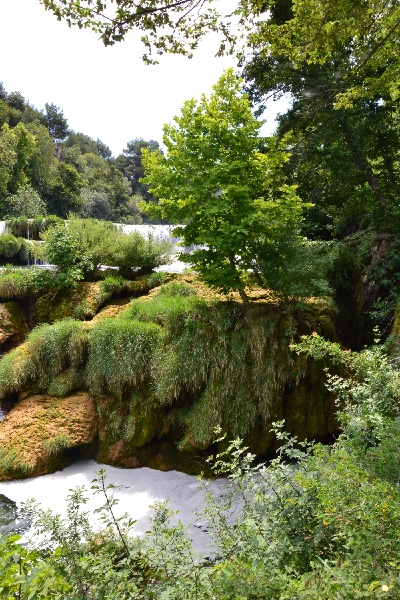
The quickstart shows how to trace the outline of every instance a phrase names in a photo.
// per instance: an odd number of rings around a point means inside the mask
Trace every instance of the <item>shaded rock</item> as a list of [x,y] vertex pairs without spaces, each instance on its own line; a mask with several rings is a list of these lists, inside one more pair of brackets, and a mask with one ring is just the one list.
[[91,319],[96,313],[104,300],[101,293],[101,282],[79,282],[76,288],[70,288],[56,292],[51,291],[37,299],[33,317],[36,324],[45,323],[52,323],[59,320],[67,318],[74,318],[82,320]]
[[17,302],[10,301],[5,303],[0,303],[0,347],[2,351],[6,351],[16,346],[21,343],[28,332],[28,326],[25,314]]
[[0,481],[49,473],[64,467],[74,459],[74,449],[79,448],[84,455],[93,454],[94,450],[93,446],[97,435],[97,415],[94,401],[90,395],[85,393],[79,393],[75,395],[61,399],[38,395],[27,398],[21,401],[13,408],[0,425]]

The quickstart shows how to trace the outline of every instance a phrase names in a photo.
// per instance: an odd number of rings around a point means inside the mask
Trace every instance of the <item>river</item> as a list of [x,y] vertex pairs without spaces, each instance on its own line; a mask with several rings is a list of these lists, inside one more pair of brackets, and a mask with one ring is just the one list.
[[[196,477],[175,471],[161,472],[147,468],[123,469],[99,464],[92,460],[80,460],[61,471],[39,477],[0,483],[0,516],[1,514],[1,494],[18,505],[33,498],[45,509],[49,509],[58,514],[66,516],[66,500],[70,490],[78,486],[84,486],[87,491],[88,502],[83,509],[90,512],[92,523],[96,526],[98,522],[95,509],[104,504],[104,496],[91,494],[90,487],[98,469],[105,468],[107,475],[107,482],[117,486],[114,495],[119,501],[115,511],[118,517],[127,512],[131,517],[137,520],[131,532],[142,536],[149,528],[152,511],[151,507],[156,501],[169,500],[170,510],[179,511],[179,517],[173,517],[173,523],[179,519],[185,524],[189,526],[188,533],[193,541],[194,548],[198,553],[210,555],[212,548],[204,519],[196,520],[196,511],[202,511],[205,505],[205,491],[203,485]],[[219,479],[209,482],[208,489],[216,496],[223,495],[227,480]]]

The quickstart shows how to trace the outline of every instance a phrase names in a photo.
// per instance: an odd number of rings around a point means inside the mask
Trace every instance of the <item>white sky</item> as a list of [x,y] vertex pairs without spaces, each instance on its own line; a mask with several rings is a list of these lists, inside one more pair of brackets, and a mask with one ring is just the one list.
[[[224,69],[236,65],[233,57],[215,58],[217,43],[213,37],[206,38],[192,60],[180,56],[168,55],[160,58],[160,65],[145,66],[140,58],[143,52],[138,33],[131,33],[124,42],[106,48],[93,32],[69,27],[44,9],[38,0],[0,0],[0,79],[8,92],[20,91],[27,101],[42,110],[45,103],[54,103],[62,109],[71,129],[82,132],[109,145],[115,156],[122,152],[129,140],[140,137],[162,141],[162,125],[171,122],[174,115],[179,114],[183,102],[190,98],[199,98],[202,92],[208,94]],[[275,129],[274,118],[276,112],[285,110],[287,102],[271,102],[271,109],[263,115],[268,121],[261,132],[266,136]]]

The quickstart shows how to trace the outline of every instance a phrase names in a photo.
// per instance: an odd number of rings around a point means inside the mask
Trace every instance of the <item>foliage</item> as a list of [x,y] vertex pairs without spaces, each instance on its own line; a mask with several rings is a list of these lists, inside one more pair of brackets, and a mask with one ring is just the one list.
[[80,241],[77,233],[71,229],[64,223],[63,223],[50,228],[41,234],[41,238],[45,243],[42,251],[44,257],[47,262],[56,266],[65,279],[65,286],[68,287],[75,284],[76,280],[83,279],[83,272],[93,270],[93,264],[89,255],[81,252]]
[[[87,0],[78,4],[59,0],[42,0],[45,8],[52,11],[59,19],[65,19],[69,25],[91,28],[101,35],[103,42],[107,45],[123,40],[130,29],[140,29],[146,52],[143,57],[146,62],[152,62],[151,53],[175,52],[191,55],[203,35],[209,31],[218,31],[222,39],[219,53],[229,52],[236,45],[242,60],[247,57],[245,49],[249,47],[256,49],[262,59],[279,61],[285,70],[285,63],[290,62],[299,72],[307,65],[333,64],[338,71],[342,84],[331,93],[337,105],[347,107],[360,98],[379,96],[398,98],[399,63],[397,56],[397,32],[399,21],[399,8],[396,2],[373,0],[355,3],[348,0],[299,0],[292,2],[285,0],[240,0],[232,10],[238,18],[233,24],[228,16],[221,16],[211,2],[196,2],[192,0],[180,0],[174,3],[162,0],[141,0],[133,6],[128,0],[121,0],[113,11],[109,3],[93,4]],[[347,60],[342,59],[344,50]]]
[[[18,239],[11,234],[0,234],[0,260],[15,258],[17,256],[21,259],[27,258],[28,254],[27,246],[26,242],[22,238]],[[10,262],[8,259],[6,262]]]
[[142,151],[146,173],[145,182],[159,199],[159,205],[151,205],[153,213],[185,225],[174,229],[177,236],[181,235],[185,246],[199,245],[190,255],[182,254],[181,258],[192,265],[206,283],[224,292],[236,289],[246,301],[244,290],[247,284],[256,284],[289,294],[295,268],[288,273],[291,264],[296,261],[301,244],[299,229],[303,206],[293,186],[286,185],[282,167],[288,159],[287,153],[267,145],[267,141],[259,137],[260,122],[253,116],[247,96],[241,93],[241,87],[232,70],[228,70],[213,88],[214,92],[208,100],[204,95],[198,104],[194,99],[185,103],[180,117],[175,118],[177,126],[165,126],[163,140],[168,152],[167,157],[155,152]]
[[44,121],[47,128],[49,132],[53,139],[57,142],[63,140],[68,134],[68,123],[63,114],[63,112],[60,108],[53,104],[46,103],[44,113]]
[[8,197],[6,202],[8,206],[7,211],[9,216],[24,216],[30,219],[46,214],[46,205],[37,192],[29,185],[26,185],[19,188],[15,194]]
[[156,202],[156,198],[150,194],[148,188],[145,184],[141,183],[141,179],[144,175],[144,168],[142,160],[142,149],[146,148],[151,152],[161,152],[159,143],[153,140],[146,141],[142,138],[137,138],[128,142],[127,146],[124,150],[122,155],[118,156],[115,162],[116,166],[130,182],[132,193],[138,195],[147,202]]
[[29,219],[24,216],[11,218],[6,221],[7,230],[15,236],[33,240],[40,240],[40,233],[45,231],[50,227],[56,224],[61,224],[62,220],[61,218],[55,215],[49,215],[47,216],[38,216],[32,219]]
[[126,234],[121,233],[115,239],[114,245],[110,247],[106,259],[107,265],[119,267],[123,271],[124,275],[132,274],[132,269],[137,270],[141,269],[146,272],[149,272],[156,267],[169,263],[172,249],[172,243],[168,240],[160,239],[149,233],[146,238],[136,231]]
[[[315,334],[303,338],[292,350],[309,353],[317,359],[328,356],[348,372],[342,377],[329,375],[328,384],[338,397],[343,434],[331,447],[296,441],[282,431],[282,423],[274,424],[274,430],[281,444],[277,457],[268,464],[253,464],[253,457],[238,439],[228,444],[222,437],[218,440],[225,448],[212,461],[216,475],[228,477],[224,495],[216,497],[208,492],[206,507],[200,518],[205,521],[213,551],[211,558],[195,557],[182,524],[171,525],[171,513],[164,502],[156,505],[151,527],[144,539],[132,538],[129,531],[133,524],[127,516],[116,517],[116,501],[102,471],[93,483],[94,492],[104,494],[105,503],[101,510],[104,529],[98,532],[90,525],[87,513],[83,512],[85,501],[84,491],[78,488],[70,493],[66,520],[32,506],[25,508],[34,519],[34,535],[28,549],[16,547],[16,537],[4,542],[0,570],[7,575],[1,579],[14,591],[19,582],[24,593],[39,593],[43,584],[40,573],[47,572],[48,593],[57,598],[136,598],[142,600],[164,598],[205,600],[241,598],[251,600],[268,599],[318,600],[376,598],[397,598],[400,591],[400,566],[398,521],[400,517],[400,493],[398,481],[398,467],[400,455],[399,402],[399,370],[378,345],[359,354],[344,351]],[[21,578],[19,567],[29,553],[30,565]],[[65,585],[62,595],[57,586]]]
[[[90,0],[77,4],[70,2],[66,3],[59,0],[42,0],[45,8],[52,11],[59,19],[65,18],[69,25],[76,24],[80,28],[89,27],[100,34],[105,45],[111,45],[123,39],[128,31],[133,28],[139,29],[142,33],[141,39],[145,46],[146,52],[143,57],[145,62],[157,62],[151,59],[152,48],[158,54],[169,51],[191,55],[191,51],[197,47],[198,41],[202,35],[203,29],[210,30],[216,30],[218,20],[216,11],[211,7],[204,8],[205,3],[194,0],[179,0],[172,4],[167,0],[140,0],[133,8],[129,1],[122,0],[115,9],[107,2],[100,5],[92,5]],[[165,30],[161,35],[158,29]]]
[[117,227],[112,223],[95,219],[82,219],[70,213],[68,220],[67,228],[69,233],[76,241],[79,255],[87,258],[94,267],[98,267],[102,264],[106,264],[106,258],[110,251],[110,247],[112,247],[116,244],[116,240],[118,233]]
[[56,225],[40,235],[45,242],[42,255],[49,263],[57,265],[61,271],[78,279],[84,273],[89,273],[102,264],[121,268],[128,275],[134,276],[134,271],[141,269],[148,272],[159,265],[167,264],[170,259],[171,243],[167,240],[161,240],[151,235],[145,237],[135,231],[129,234],[124,234],[122,229],[109,222],[95,219],[82,219],[74,215],[69,215],[69,222]]

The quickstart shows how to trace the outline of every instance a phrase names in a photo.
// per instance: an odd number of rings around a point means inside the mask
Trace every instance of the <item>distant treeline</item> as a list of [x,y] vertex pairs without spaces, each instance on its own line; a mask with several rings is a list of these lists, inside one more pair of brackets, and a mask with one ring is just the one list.
[[8,93],[0,81],[0,219],[24,216],[31,219],[40,215],[53,214],[64,218],[71,212],[87,217],[130,223],[140,223],[143,218],[138,204],[142,200],[147,202],[156,200],[139,181],[143,174],[140,150],[144,147],[161,152],[158,142],[139,138],[131,140],[122,154],[114,158],[109,147],[99,139],[95,140],[84,134],[70,130],[62,110],[54,104],[45,104],[44,110],[39,110],[32,105],[18,92]]

